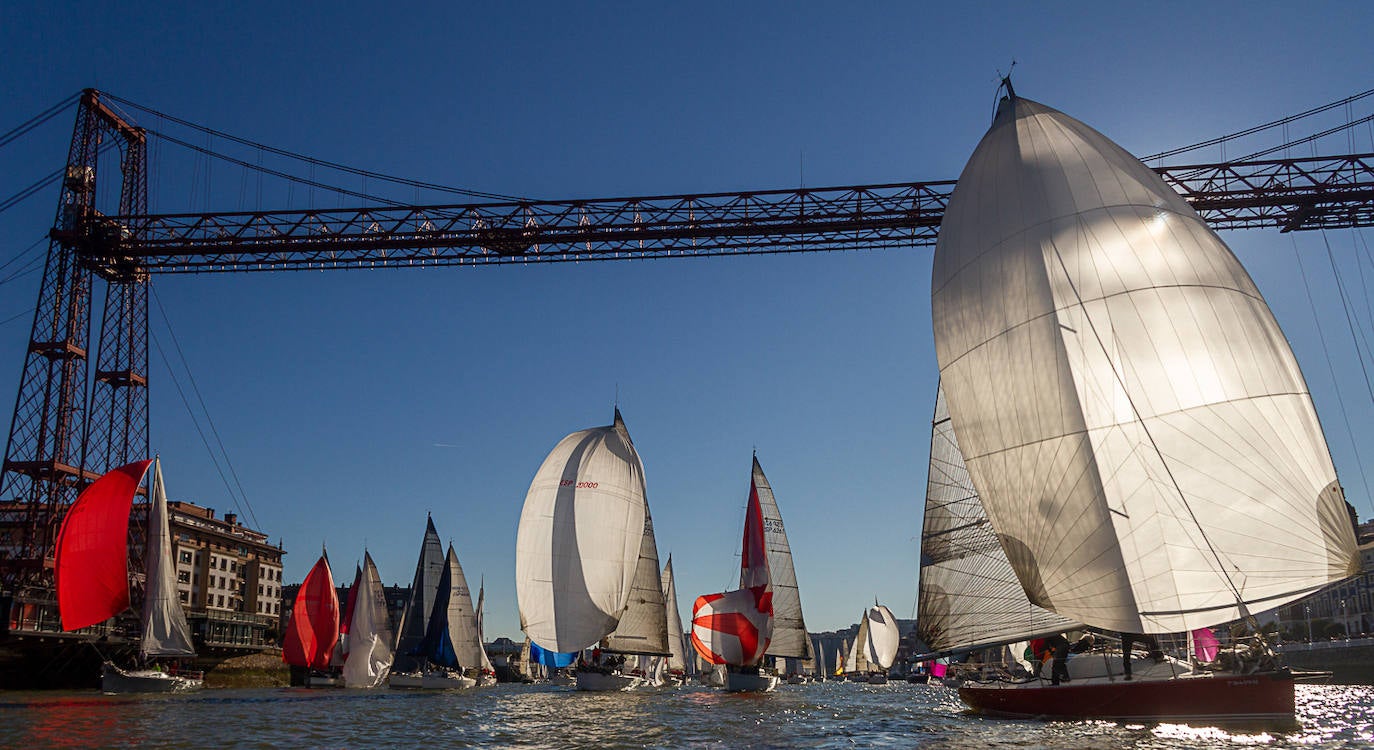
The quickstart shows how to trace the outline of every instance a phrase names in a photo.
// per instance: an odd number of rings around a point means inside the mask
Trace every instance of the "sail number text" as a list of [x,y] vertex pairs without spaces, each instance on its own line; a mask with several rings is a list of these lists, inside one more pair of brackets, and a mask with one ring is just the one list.
[[599,485],[597,482],[593,481],[560,480],[559,487],[573,487],[577,489],[596,489]]

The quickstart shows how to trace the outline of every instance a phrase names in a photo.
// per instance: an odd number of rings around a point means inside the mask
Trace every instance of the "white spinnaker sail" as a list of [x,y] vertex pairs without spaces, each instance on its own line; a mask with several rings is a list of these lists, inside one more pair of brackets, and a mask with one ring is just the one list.
[[374,688],[385,684],[393,661],[391,629],[384,589],[376,565],[366,551],[358,591],[355,596],[349,635],[350,646],[342,670],[346,688]]
[[1275,607],[1358,571],[1354,536],[1318,420],[1296,361],[1260,293],[1229,249],[1158,175],[1096,131],[1042,104],[1010,96],[969,161],[946,209],[935,256],[932,289],[935,342],[950,413],[975,487],[1031,602],[1093,626],[1135,632],[1183,631],[1238,618],[1237,596],[1253,611]]
[[926,502],[923,516],[917,625],[920,636],[933,651],[992,645],[1031,636],[1080,628],[1080,624],[1030,603],[992,527],[967,469],[947,411],[943,389],[938,389],[933,422]]
[[146,584],[141,621],[143,630],[140,651],[147,656],[174,655],[194,655],[194,650],[187,622],[178,595],[165,488],[159,460],[155,460],[153,466],[153,479],[149,495],[147,543],[145,554]]
[[630,599],[639,560],[646,520],[645,486],[642,464],[617,409],[613,425],[574,432],[560,441],[538,470],[527,494],[517,531],[516,579],[522,629],[542,649],[567,653],[590,647],[614,630]]
[[437,590],[446,562],[441,542],[431,518],[427,516],[427,523],[408,601],[400,619],[394,651],[396,672],[412,671],[420,666],[420,660],[411,652],[417,649],[424,636],[437,595]]
[[792,555],[779,509],[773,491],[756,457],[754,456],[751,475],[752,491],[757,492],[763,519],[764,536],[773,593],[774,624],[772,638],[767,649],[767,655],[797,658],[807,660],[811,658],[810,642],[804,621]]
[[451,581],[448,622],[451,640],[459,663],[465,668],[482,668],[485,655],[479,630],[478,621],[467,582],[454,548],[450,543],[446,556],[446,562],[450,569]]
[[644,524],[638,561],[630,599],[614,631],[606,637],[607,649],[618,652],[664,656],[669,654],[669,629],[651,515],[646,502],[644,510]]
[[876,605],[867,611],[868,632],[867,647],[865,656],[872,668],[882,671],[888,670],[894,662],[900,642],[900,631],[895,618],[889,608],[883,605]]
[[686,659],[686,643],[676,595],[671,554],[661,574],[661,587],[665,601],[669,656],[666,661],[666,669],[670,671],[681,671],[685,673],[688,667]]

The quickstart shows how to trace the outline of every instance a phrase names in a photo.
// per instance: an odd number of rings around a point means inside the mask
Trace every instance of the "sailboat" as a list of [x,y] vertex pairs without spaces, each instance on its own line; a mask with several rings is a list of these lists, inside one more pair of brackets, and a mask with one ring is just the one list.
[[[146,582],[141,617],[140,656],[145,665],[156,656],[194,656],[189,629],[177,595],[165,490],[159,462],[146,460],[122,466],[103,475],[83,491],[64,518],[57,538],[55,572],[59,612],[63,630],[76,630],[103,622],[129,608],[128,531],[133,497],[151,464],[154,476],[149,493],[145,559]],[[199,689],[204,685],[201,673],[163,671],[159,668],[125,670],[106,660],[102,666],[102,691],[112,693],[135,692],[181,692]]]
[[799,589],[791,550],[775,495],[755,454],[751,469],[752,488],[757,494],[763,522],[763,532],[772,591],[773,629],[766,655],[787,664],[784,676],[790,684],[800,684],[806,682],[805,671],[814,660],[814,654],[804,620]]
[[821,682],[825,681],[828,673],[824,653],[818,641],[813,644],[813,651],[816,657],[812,676],[815,682]]
[[893,665],[900,643],[900,631],[895,618],[889,608],[874,601],[875,605],[864,613],[865,623],[861,630],[865,635],[863,647],[864,654],[862,659],[867,665],[869,671],[868,680],[869,684],[886,684],[888,680],[888,671]]
[[304,672],[301,683],[308,687],[342,687],[343,681],[336,668],[343,665],[337,661],[336,650],[340,632],[339,603],[326,552],[321,555],[306,577],[297,593],[283,640],[282,658],[284,662]]
[[774,626],[774,599],[767,547],[764,516],[761,505],[758,464],[755,458],[745,519],[742,545],[740,589],[698,597],[694,604],[691,641],[696,652],[712,664],[725,666],[724,689],[737,692],[769,692],[777,686],[778,677],[763,670],[761,665],[770,644]]
[[[1126,634],[1183,632],[1251,617],[1251,610],[1278,607],[1359,572],[1353,528],[1308,389],[1281,330],[1240,262],[1185,201],[1152,171],[1104,136],[1060,111],[1017,96],[1008,81],[993,124],[971,157],[949,202],[938,240],[932,282],[932,314],[947,419],[975,492],[1028,603],[1068,621]],[[1054,687],[1037,680],[961,684],[960,697],[975,709],[998,715],[1190,722],[1294,721],[1293,676],[1261,640],[1238,655],[1245,671],[1197,670],[1170,661],[1127,682],[1117,660],[1091,676],[1072,675]],[[1019,640],[1042,630],[1047,620],[1021,602],[977,633],[960,624],[958,601],[981,584],[945,579],[933,613],[944,633],[932,646],[951,648]]]
[[[479,585],[479,594],[475,612],[476,628],[476,639],[474,652],[479,662],[477,679],[479,687],[488,687],[496,685],[498,681],[494,668],[485,649],[483,609],[484,603],[484,577]],[[463,587],[466,593],[466,583]]]
[[671,554],[661,574],[661,586],[667,611],[666,618],[668,633],[668,645],[669,653],[663,665],[663,681],[675,685],[681,685],[688,677],[692,676],[692,663],[686,659],[686,642],[676,596]]
[[844,661],[844,672],[846,680],[854,682],[867,682],[871,671],[867,657],[867,647],[869,623],[865,610],[859,618],[859,627],[854,640],[849,646]]
[[625,657],[635,655],[666,656],[668,652],[667,622],[652,522],[646,498],[643,466],[617,408],[611,425],[574,432],[563,438],[539,467],[527,493],[517,533],[516,576],[522,630],[544,651],[571,653],[595,646],[591,663],[580,665],[576,676],[579,690],[629,690],[644,682],[645,675],[635,675],[625,668]]
[[421,667],[421,659],[417,654],[432,612],[440,580],[446,567],[442,545],[431,517],[427,516],[426,526],[409,596],[395,634],[393,673],[415,672]]
[[377,688],[386,684],[393,660],[391,627],[384,589],[377,569],[369,553],[365,551],[364,562],[354,588],[350,589],[349,626],[347,637],[347,653],[341,670],[345,686],[351,688]]
[[[388,681],[392,688],[436,689],[442,690],[471,688],[477,685],[477,678],[464,673],[469,669],[476,675],[481,661],[473,652],[474,646],[480,651],[476,633],[476,619],[471,606],[471,601],[455,551],[451,544],[447,552],[424,633],[411,655],[419,659],[418,667],[406,672],[392,672]],[[459,585],[462,593],[457,595]]]

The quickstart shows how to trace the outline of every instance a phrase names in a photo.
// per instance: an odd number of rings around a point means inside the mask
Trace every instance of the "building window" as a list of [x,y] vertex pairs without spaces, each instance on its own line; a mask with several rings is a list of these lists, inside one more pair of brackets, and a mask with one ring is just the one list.
[[264,593],[264,587],[260,584],[258,587],[258,595],[263,597]]
[[189,596],[188,592],[184,591],[179,591],[179,598],[182,604],[186,604],[189,600]]
[[237,572],[237,564],[234,560],[230,562],[229,571],[233,573]]
[[227,558],[221,557],[219,560],[219,568],[222,572],[227,569],[227,562],[228,562]]
[[190,573],[187,571],[179,571],[177,575],[177,580],[181,583],[190,583]]
[[220,594],[221,595],[217,595],[217,606],[221,607],[225,607],[225,599],[224,595]]
[[180,562],[186,564],[192,563],[193,559],[193,554],[189,551],[184,551],[184,550],[180,552],[179,557]]

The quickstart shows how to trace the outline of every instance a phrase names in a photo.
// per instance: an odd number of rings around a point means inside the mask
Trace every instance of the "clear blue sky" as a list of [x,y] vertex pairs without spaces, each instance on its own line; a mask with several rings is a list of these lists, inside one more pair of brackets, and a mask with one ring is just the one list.
[[[1349,3],[1037,3],[319,3],[151,4],[8,2],[0,6],[0,131],[88,85],[239,136],[382,172],[498,193],[564,198],[955,178],[991,119],[997,73],[1015,59],[1017,91],[1086,121],[1137,154],[1153,153],[1273,120],[1371,87],[1369,41],[1374,5]],[[929,322],[929,248],[794,256],[469,269],[160,277],[154,283],[258,520],[288,546],[287,580],[300,580],[325,540],[343,579],[367,543],[387,582],[409,583],[428,510],[473,579],[487,578],[488,636],[519,636],[513,579],[515,530],[526,486],[545,454],[568,431],[608,423],[615,394],[644,460],[661,556],[673,553],[684,617],[696,595],[720,590],[733,580],[752,449],[757,448],[788,526],[810,629],[844,628],[875,595],[902,617],[911,616],[936,369]],[[1331,284],[1322,235],[1224,234],[1270,300],[1305,368],[1350,496],[1365,517],[1373,515],[1342,413],[1350,413],[1365,462],[1374,460],[1370,400]],[[161,362],[153,353],[153,437],[172,496],[225,510],[233,506]],[[153,210],[282,208],[238,171],[167,146],[154,153]],[[66,114],[0,153],[0,199],[64,164],[72,119]],[[39,274],[0,285],[0,342],[0,404],[15,393]],[[22,253],[50,227],[57,193],[53,188],[0,216],[0,263]],[[1294,258],[1294,241],[1307,256],[1345,407],[1338,400]],[[1327,236],[1340,263],[1364,235],[1339,231]],[[154,336],[166,350],[172,341],[154,308]],[[1372,151],[1368,128],[1352,144]],[[1346,151],[1344,136],[1322,150]],[[296,188],[293,207],[312,198]]]

